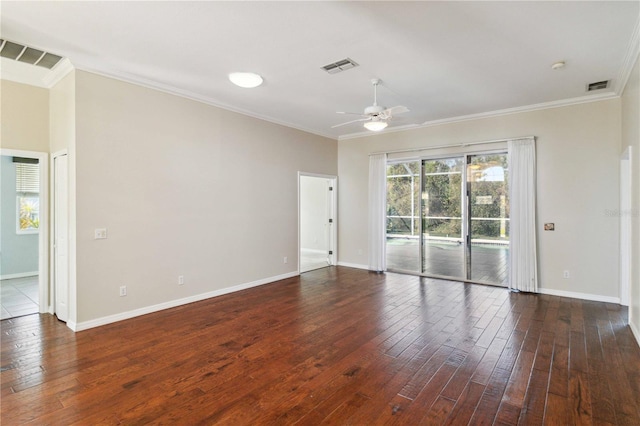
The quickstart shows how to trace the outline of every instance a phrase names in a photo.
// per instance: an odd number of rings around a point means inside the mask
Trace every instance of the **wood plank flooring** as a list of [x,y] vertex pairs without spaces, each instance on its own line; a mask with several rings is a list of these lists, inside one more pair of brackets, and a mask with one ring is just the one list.
[[617,305],[534,294],[513,294],[502,288],[449,282],[391,273],[377,274],[340,266],[308,272],[302,276],[74,334],[50,315],[34,315],[1,321],[1,425],[196,424],[251,425],[267,424],[442,425],[574,425],[640,425],[640,351],[626,323],[626,310]]

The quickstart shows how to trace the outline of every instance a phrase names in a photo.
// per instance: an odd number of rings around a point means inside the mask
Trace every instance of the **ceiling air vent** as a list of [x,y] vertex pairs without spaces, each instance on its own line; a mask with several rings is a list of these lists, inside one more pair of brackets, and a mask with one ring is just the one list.
[[0,56],[28,64],[35,65],[48,69],[52,69],[62,58],[61,56],[39,50],[6,40],[0,39]]
[[588,84],[587,87],[587,92],[608,88],[610,81],[611,80],[606,80],[604,81],[596,82]]
[[324,66],[321,68],[330,74],[333,74],[341,72],[358,66],[358,64],[349,58],[341,60]]

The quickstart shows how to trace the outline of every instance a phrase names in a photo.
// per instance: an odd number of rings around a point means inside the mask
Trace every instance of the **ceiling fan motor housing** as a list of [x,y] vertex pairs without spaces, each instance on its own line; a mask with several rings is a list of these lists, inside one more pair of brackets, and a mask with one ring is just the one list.
[[386,109],[384,106],[374,105],[366,108],[365,107],[364,114],[367,115],[377,116],[380,114]]

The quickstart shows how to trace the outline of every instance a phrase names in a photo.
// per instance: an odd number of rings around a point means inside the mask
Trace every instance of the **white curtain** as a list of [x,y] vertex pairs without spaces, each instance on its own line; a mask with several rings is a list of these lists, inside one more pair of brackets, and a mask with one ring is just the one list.
[[536,175],[535,142],[533,138],[508,141],[509,163],[510,228],[509,288],[513,290],[531,292],[538,292],[536,232]]
[[368,208],[369,219],[368,224],[368,264],[369,270],[381,272],[386,270],[386,253],[385,253],[386,241],[386,154],[376,154],[370,156],[369,165],[369,188],[368,193],[369,197]]

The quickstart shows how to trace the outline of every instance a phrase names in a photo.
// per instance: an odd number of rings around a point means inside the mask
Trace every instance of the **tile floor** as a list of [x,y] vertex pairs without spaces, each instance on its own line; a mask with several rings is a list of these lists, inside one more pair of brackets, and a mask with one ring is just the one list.
[[1,315],[2,320],[15,317],[37,313],[39,311],[38,300],[38,276],[33,276],[29,277],[0,280],[0,293]]

